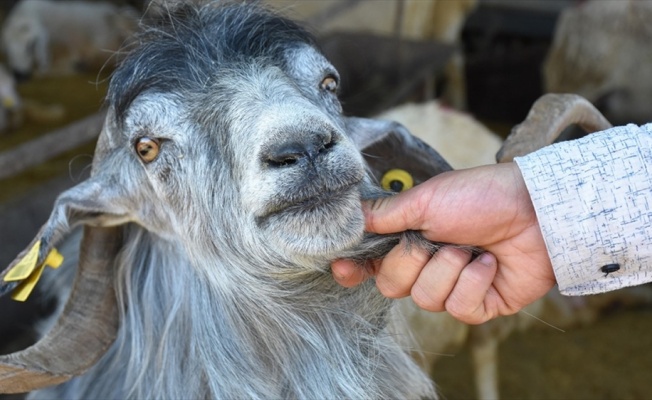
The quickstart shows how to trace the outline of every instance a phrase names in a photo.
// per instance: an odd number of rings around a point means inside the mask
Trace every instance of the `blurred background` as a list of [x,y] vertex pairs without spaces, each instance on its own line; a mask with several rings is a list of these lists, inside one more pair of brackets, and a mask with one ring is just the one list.
[[[341,97],[345,114],[397,119],[441,153],[456,169],[494,162],[494,154],[512,127],[524,119],[536,98],[547,92],[579,93],[598,107],[613,124],[642,123],[652,120],[652,24],[652,0],[259,0],[286,15],[305,23],[342,76]],[[87,176],[96,138],[103,122],[103,101],[111,73],[137,24],[165,11],[165,0],[68,1],[62,0],[5,0],[0,3],[0,265],[6,265],[28,243],[48,215],[56,194]],[[479,398],[640,399],[652,397],[652,307],[652,289],[646,286],[609,295],[569,300],[553,294],[525,312],[478,327],[465,327],[439,315],[414,329],[429,355],[426,362],[445,399]],[[33,340],[30,325],[34,315],[49,313],[49,308],[33,301],[20,305],[0,298],[0,351],[9,353]],[[537,321],[539,317],[565,332]]]

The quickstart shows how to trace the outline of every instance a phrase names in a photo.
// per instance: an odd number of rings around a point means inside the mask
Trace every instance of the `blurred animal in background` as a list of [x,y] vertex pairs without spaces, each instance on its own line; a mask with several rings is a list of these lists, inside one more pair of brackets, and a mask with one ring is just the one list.
[[16,83],[12,74],[7,70],[5,66],[0,65],[0,133],[16,128],[22,123],[22,101],[16,89]]
[[[463,52],[460,46],[462,29],[468,16],[477,6],[479,0],[386,0],[382,1],[370,0],[332,0],[310,1],[264,0],[262,1],[287,12],[291,10],[296,16],[312,26],[322,40],[337,34],[357,34],[368,35],[395,40],[386,44],[386,48],[395,47],[391,60],[398,64],[411,58],[408,42],[444,44],[454,48],[454,52],[445,64],[443,71],[425,71],[427,76],[416,76],[415,71],[405,71],[404,84],[419,77],[422,82],[427,99],[434,97],[435,89],[441,90],[441,100],[455,108],[463,110],[466,106],[466,87]],[[376,74],[377,64],[372,64],[355,67],[359,69],[367,67],[370,75]],[[360,55],[369,50],[365,42],[360,51]],[[387,87],[389,93],[402,88]],[[390,49],[373,49],[374,52],[386,52]],[[343,76],[351,76],[347,71],[343,71]],[[377,86],[383,86],[385,82],[380,80]],[[443,84],[434,81],[441,77]],[[400,102],[394,102],[393,106]]]
[[4,65],[0,64],[0,134],[8,133],[21,127],[26,121],[30,121],[38,123],[52,123],[61,120],[65,114],[65,108],[60,104],[46,104],[31,98],[23,98],[18,91],[15,78]]
[[495,163],[495,155],[502,145],[502,139],[471,115],[445,106],[436,100],[423,103],[406,104],[395,107],[376,116],[376,118],[395,121],[407,127],[410,132],[437,150],[454,169],[466,168]]
[[36,0],[23,0],[12,9],[6,19],[2,31],[2,43],[9,66],[18,77],[28,77],[33,73],[40,75],[66,75],[84,71],[97,71],[105,65],[112,65],[111,61],[115,59],[114,54],[123,44],[124,40],[134,32],[137,26],[138,12],[130,7],[119,7],[106,2]]
[[553,289],[542,299],[530,305],[517,314],[492,320],[480,325],[467,325],[457,320],[447,313],[434,313],[418,308],[410,298],[401,299],[394,312],[405,321],[405,331],[398,331],[398,335],[411,335],[417,346],[412,354],[430,376],[436,377],[435,366],[439,363],[445,364],[447,358],[458,354],[464,347],[468,348],[471,357],[474,385],[477,398],[483,400],[496,399],[500,398],[499,382],[499,352],[501,343],[508,341],[511,334],[538,329],[557,329],[561,335],[566,330],[590,325],[596,322],[612,309],[633,309],[652,306],[652,286],[644,285],[592,296],[576,297],[562,296],[557,289]]
[[584,2],[576,6],[565,9],[561,14],[558,20],[551,49],[544,64],[543,71],[546,92],[555,93],[565,92],[579,94],[595,104],[611,122],[617,125],[632,122],[641,124],[652,120],[652,70],[649,66],[652,61],[652,49],[650,45],[652,38],[652,1],[622,0],[611,1],[595,0]]

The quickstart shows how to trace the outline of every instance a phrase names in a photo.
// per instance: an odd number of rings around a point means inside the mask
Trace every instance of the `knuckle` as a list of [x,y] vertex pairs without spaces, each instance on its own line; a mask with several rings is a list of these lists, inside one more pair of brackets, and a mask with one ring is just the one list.
[[442,308],[438,301],[429,294],[422,286],[417,284],[412,288],[411,292],[411,296],[414,303],[419,307],[427,311],[435,312],[442,311]]
[[473,308],[453,297],[448,299],[445,302],[445,310],[455,318],[466,323],[474,324],[480,322],[475,322],[477,319]]
[[391,280],[379,275],[376,280],[376,285],[380,292],[386,297],[394,299],[401,298],[407,296],[408,291],[401,287]]
[[437,252],[437,256],[440,261],[448,265],[465,265],[469,263],[471,259],[471,255],[466,251],[462,249],[450,246],[446,246]]

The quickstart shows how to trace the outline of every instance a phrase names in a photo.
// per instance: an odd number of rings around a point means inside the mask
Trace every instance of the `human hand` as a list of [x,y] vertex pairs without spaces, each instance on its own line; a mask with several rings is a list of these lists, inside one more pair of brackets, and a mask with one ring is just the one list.
[[518,167],[512,162],[443,173],[412,189],[394,196],[363,203],[367,231],[383,234],[399,232],[410,229],[420,231],[428,240],[481,247],[487,251],[473,260],[467,251],[451,246],[444,247],[432,257],[423,250],[413,248],[408,252],[400,243],[384,259],[371,262],[363,268],[348,260],[337,260],[332,265],[332,272],[336,280],[345,287],[354,286],[371,276],[375,276],[378,288],[386,297],[397,298],[411,295],[416,304],[429,311],[447,311],[456,318],[466,323],[477,324],[499,316],[512,314],[546,294],[555,283],[554,274],[531,201]]

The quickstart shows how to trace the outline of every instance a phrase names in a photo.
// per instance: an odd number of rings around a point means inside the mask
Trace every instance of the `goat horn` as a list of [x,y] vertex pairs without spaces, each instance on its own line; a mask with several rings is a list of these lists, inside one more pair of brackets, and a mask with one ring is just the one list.
[[565,128],[573,124],[580,126],[585,132],[590,133],[607,129],[612,127],[605,117],[586,99],[574,94],[545,94],[536,101],[524,121],[514,127],[496,156],[497,162],[510,162],[516,157],[525,155],[553,143],[559,136]]
[[54,326],[42,339],[27,349],[0,357],[0,393],[21,393],[64,382],[86,371],[100,359],[114,340],[119,326],[119,316],[113,281],[113,260],[122,243],[121,231],[119,227],[107,228],[85,227],[76,279],[68,301],[61,315]]

